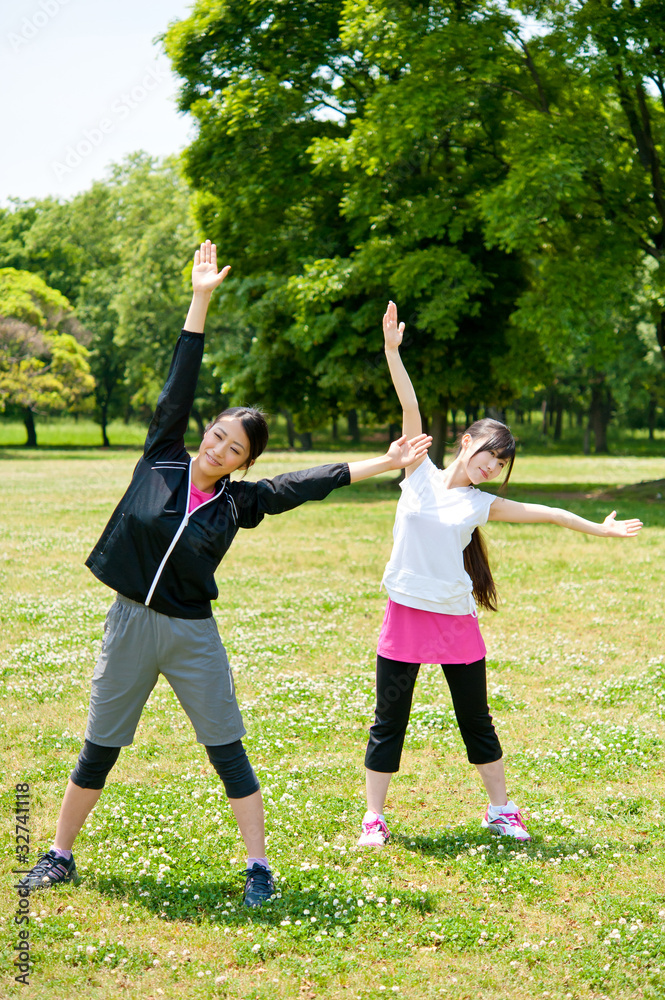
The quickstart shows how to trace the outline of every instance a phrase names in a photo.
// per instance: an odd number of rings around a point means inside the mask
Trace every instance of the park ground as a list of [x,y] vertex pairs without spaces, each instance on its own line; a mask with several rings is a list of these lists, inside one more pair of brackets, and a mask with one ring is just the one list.
[[[218,575],[221,596],[213,609],[232,662],[247,729],[246,746],[263,787],[278,897],[256,913],[241,909],[243,849],[220,786],[171,691],[163,681],[154,690],[133,746],[124,751],[74,851],[83,882],[31,897],[29,991],[14,982],[15,784],[28,784],[32,858],[50,845],[62,791],[78,754],[85,726],[88,687],[111,594],[82,565],[128,480],[139,452],[131,441],[124,449],[0,449],[0,651],[2,656],[3,944],[0,960],[0,996],[41,998],[233,998],[237,1000],[402,997],[411,1000],[520,998],[662,998],[665,994],[665,765],[665,652],[663,641],[665,574],[665,503],[656,482],[665,476],[665,461],[654,453],[605,457],[521,453],[508,496],[563,506],[600,521],[610,509],[644,520],[644,532],[633,540],[598,539],[548,526],[491,525],[487,531],[502,607],[480,621],[488,648],[489,699],[503,744],[511,794],[525,810],[533,841],[526,846],[493,838],[479,827],[485,803],[478,776],[466,761],[438,666],[422,667],[401,773],[391,786],[386,813],[394,841],[381,852],[358,852],[354,847],[363,810],[363,751],[372,711],[374,650],[385,599],[377,588],[389,550],[397,491],[394,474],[339,491],[329,498],[241,533]],[[269,452],[252,471],[259,476],[340,458],[338,454]]]

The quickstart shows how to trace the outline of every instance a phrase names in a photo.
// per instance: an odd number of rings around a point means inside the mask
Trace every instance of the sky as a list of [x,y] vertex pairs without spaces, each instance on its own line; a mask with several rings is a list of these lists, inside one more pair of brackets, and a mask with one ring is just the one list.
[[172,22],[186,17],[193,2],[181,0],[13,0],[0,6],[0,131],[3,149],[0,159],[0,205],[7,205],[10,197],[25,199],[53,196],[64,200],[89,187],[93,180],[104,178],[108,164],[122,160],[127,154],[142,149],[157,157],[179,152],[192,137],[192,121],[177,112],[175,101],[179,84],[156,38]]

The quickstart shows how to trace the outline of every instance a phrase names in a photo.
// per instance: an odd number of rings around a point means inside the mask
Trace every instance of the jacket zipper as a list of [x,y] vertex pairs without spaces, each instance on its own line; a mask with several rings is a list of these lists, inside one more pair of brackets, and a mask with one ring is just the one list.
[[[149,606],[165,566],[173,550],[189,521],[190,517],[190,513],[192,513],[216,499],[220,494],[216,493],[207,501],[199,505],[195,510],[190,512],[189,509],[191,490],[191,460],[188,466],[188,482],[185,514],[157,570],[144,603]],[[222,492],[226,484],[225,483],[220,493]]]

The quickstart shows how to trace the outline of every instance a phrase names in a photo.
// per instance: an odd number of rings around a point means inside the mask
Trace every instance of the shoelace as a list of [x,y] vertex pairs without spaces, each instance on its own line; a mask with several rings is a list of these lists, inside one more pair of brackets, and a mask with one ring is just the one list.
[[263,867],[256,867],[250,869],[246,869],[245,876],[250,879],[252,887],[260,891],[265,891],[272,890],[272,873]]
[[519,827],[526,832],[528,832],[525,824],[520,812],[518,811],[514,813],[503,813],[499,815],[498,819],[506,819],[511,825]]
[[387,836],[388,832],[386,826],[378,817],[373,820],[363,823],[363,831],[366,835],[374,833],[380,833]]
[[40,857],[37,863],[32,870],[32,875],[38,875],[47,874],[49,870],[54,866],[52,865],[58,861],[62,862],[62,859],[58,859],[54,858],[47,853]]

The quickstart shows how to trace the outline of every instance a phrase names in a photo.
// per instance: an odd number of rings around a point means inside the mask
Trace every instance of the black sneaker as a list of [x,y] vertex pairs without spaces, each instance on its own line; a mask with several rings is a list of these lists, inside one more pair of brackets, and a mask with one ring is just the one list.
[[50,887],[55,884],[70,882],[77,884],[80,880],[76,868],[73,855],[68,860],[56,855],[52,849],[49,852],[41,856],[38,862],[24,878],[20,880],[19,885],[32,890]]
[[243,905],[251,907],[260,906],[270,898],[274,892],[274,883],[272,873],[269,869],[255,862],[253,868],[245,870],[246,881],[243,899]]

